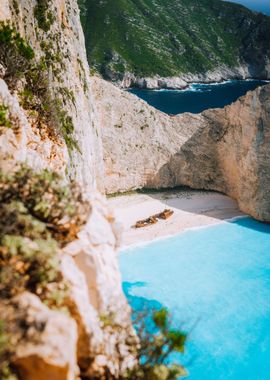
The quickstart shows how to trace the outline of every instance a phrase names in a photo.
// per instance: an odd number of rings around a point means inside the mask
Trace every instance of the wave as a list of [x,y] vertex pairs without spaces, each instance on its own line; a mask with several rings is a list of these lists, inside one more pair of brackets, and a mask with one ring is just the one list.
[[239,80],[235,79],[227,80],[221,82],[203,83],[193,82],[195,83],[190,83],[186,88],[180,89],[160,88],[162,89],[136,89],[138,88],[129,89],[128,91],[136,94],[137,91],[146,91],[158,93],[168,93],[175,94],[180,93],[178,94],[187,93],[193,93],[197,92],[200,93],[211,92],[215,87],[220,86],[228,86],[233,85],[238,83],[251,82],[270,83],[270,80],[263,80],[248,78],[250,79],[245,79]]

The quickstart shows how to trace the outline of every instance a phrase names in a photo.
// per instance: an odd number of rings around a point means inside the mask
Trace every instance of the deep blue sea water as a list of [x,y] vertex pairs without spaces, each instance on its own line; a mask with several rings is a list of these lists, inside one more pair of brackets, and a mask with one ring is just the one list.
[[248,90],[253,90],[260,85],[267,83],[267,82],[255,80],[247,80],[245,81],[232,81],[216,84],[194,84],[190,86],[190,88],[183,90],[151,90],[131,89],[130,92],[141,98],[154,107],[163,112],[174,115],[185,112],[198,113],[210,108],[221,108],[232,103],[241,96],[245,95]]
[[223,223],[215,226],[185,232],[175,237],[158,241],[122,252],[120,256],[120,263],[124,290],[133,308],[140,310],[144,307],[167,307],[172,314],[175,326],[181,327],[190,332],[186,354],[179,359],[188,368],[190,380],[270,380],[270,225],[262,224],[247,217],[231,223]]
[[268,0],[231,0],[231,2],[234,2],[239,3],[253,10],[264,13],[268,15],[270,15],[270,1]]

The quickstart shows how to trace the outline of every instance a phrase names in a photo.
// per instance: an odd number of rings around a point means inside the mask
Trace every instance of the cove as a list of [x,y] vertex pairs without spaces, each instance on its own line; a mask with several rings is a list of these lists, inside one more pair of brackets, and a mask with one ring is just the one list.
[[270,371],[270,226],[256,221],[250,218],[244,218],[230,223],[227,222],[211,227],[187,231],[175,237],[161,240],[145,245],[128,249],[120,254],[120,265],[123,278],[123,288],[133,309],[168,307],[176,327],[181,327],[190,332],[186,353],[178,359],[188,368],[190,380],[268,380]]
[[134,88],[128,91],[144,100],[150,105],[163,112],[169,114],[174,115],[186,112],[199,113],[207,109],[216,108],[221,108],[232,103],[249,91],[267,83],[267,81],[255,80],[234,80],[221,83],[207,84],[192,84],[189,88],[182,90],[147,90]]

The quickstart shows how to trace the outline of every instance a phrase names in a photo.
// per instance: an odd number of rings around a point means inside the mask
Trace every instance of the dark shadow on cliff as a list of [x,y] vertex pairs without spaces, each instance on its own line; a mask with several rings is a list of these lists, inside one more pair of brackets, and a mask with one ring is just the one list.
[[[171,207],[187,212],[191,212],[200,215],[209,216],[221,221],[227,221],[228,223],[232,223],[245,228],[251,229],[258,232],[270,234],[270,223],[263,222],[256,220],[248,215],[242,213],[237,206],[237,202],[227,196],[227,205],[223,207],[215,208],[215,206],[207,209],[207,207],[199,209],[193,203],[193,195],[207,195],[216,194],[221,196],[225,196],[227,195],[215,191],[207,190],[196,190],[185,187],[177,187],[173,189],[165,189],[161,191],[149,190],[144,192],[152,198],[164,203],[164,207],[170,208]],[[241,218],[235,220],[239,215]],[[182,198],[183,202],[180,203]]]
[[[177,209],[195,214],[208,216],[221,220],[227,220],[243,214],[239,209],[236,201],[225,196],[224,193],[229,193],[228,185],[224,177],[224,173],[221,167],[220,160],[217,147],[229,131],[230,127],[226,122],[223,109],[216,109],[203,112],[197,128],[187,141],[180,147],[178,152],[171,156],[167,163],[160,168],[154,177],[150,178],[146,184],[146,191],[151,197],[160,201],[168,208],[173,207]],[[150,190],[150,189],[163,187],[165,189],[160,191]],[[192,184],[192,188],[182,185],[189,185]],[[199,197],[195,195],[203,195],[206,197]]]
[[[158,191],[152,190],[143,190],[142,192],[146,194],[150,197],[159,201],[164,204],[164,208],[174,208],[185,212],[212,217],[219,220],[225,220],[245,215],[239,209],[236,201],[222,193],[212,190],[198,190],[185,187],[176,187],[172,189],[163,189]],[[157,210],[158,213],[163,210]]]
[[[228,118],[228,109],[215,109],[204,111],[194,130],[190,132],[189,137],[158,171],[154,176],[147,181],[145,188],[172,188],[167,192],[148,192],[149,196],[162,202],[166,207],[170,207],[200,215],[205,215],[221,220],[226,220],[243,214],[239,209],[236,201],[222,196],[224,194],[238,194],[238,199],[243,205],[246,200],[253,200],[252,209],[253,215],[258,215],[262,220],[266,220],[267,210],[269,208],[268,193],[270,177],[267,167],[269,159],[267,146],[269,127],[269,102],[270,86],[262,86],[253,92],[253,98],[242,97],[238,100],[240,109],[246,109],[247,116],[253,116],[254,98],[264,107],[260,112],[260,116],[253,123],[254,138],[248,153],[239,149],[243,132],[239,138],[236,130],[241,130],[242,125]],[[260,193],[254,198],[253,182],[249,180],[256,172],[255,182],[259,182],[261,189],[257,190],[265,193],[263,197]],[[252,153],[258,157],[251,165],[248,157]],[[234,192],[233,186],[240,188],[245,188],[245,192]],[[188,185],[197,190],[192,190],[185,187],[179,188],[178,185]],[[198,192],[206,195],[200,199],[194,195]],[[242,170],[245,165],[247,166],[243,174]]]

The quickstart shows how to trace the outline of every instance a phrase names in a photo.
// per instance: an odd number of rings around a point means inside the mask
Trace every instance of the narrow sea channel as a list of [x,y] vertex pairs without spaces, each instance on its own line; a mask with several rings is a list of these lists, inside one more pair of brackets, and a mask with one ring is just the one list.
[[128,91],[144,100],[149,104],[162,112],[173,115],[186,112],[199,113],[207,109],[214,108],[221,108],[232,103],[249,91],[267,83],[267,81],[251,80],[234,80],[221,83],[209,84],[194,84],[184,90],[147,90],[134,88]]

